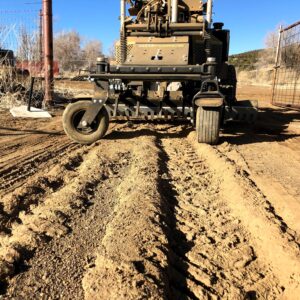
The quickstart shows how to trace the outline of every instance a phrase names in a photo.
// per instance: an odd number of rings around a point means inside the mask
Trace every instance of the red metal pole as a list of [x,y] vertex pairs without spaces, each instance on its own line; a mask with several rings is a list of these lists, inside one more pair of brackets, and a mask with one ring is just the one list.
[[[40,57],[39,58],[40,64],[40,68],[42,68],[43,60],[44,60],[43,43],[43,12],[41,8],[40,12],[40,16],[39,33],[39,50],[40,54],[39,52]],[[38,72],[41,73],[41,71]]]
[[44,57],[45,79],[45,91],[44,104],[45,108],[53,106],[53,96],[54,84],[53,79],[54,81],[53,64],[53,35],[52,4],[52,0],[43,0],[43,23],[44,45]]

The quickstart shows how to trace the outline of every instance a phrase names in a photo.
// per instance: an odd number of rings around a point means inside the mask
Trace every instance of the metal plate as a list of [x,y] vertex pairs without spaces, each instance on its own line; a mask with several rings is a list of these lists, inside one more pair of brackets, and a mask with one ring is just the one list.
[[188,65],[189,44],[187,37],[165,38],[146,38],[142,37],[140,38],[136,38],[132,47],[128,53],[126,63],[128,65],[155,65],[173,65],[175,61],[177,65]]
[[52,118],[52,116],[47,111],[40,109],[32,107],[30,111],[28,111],[27,106],[22,106],[18,107],[15,107],[10,110],[10,113],[14,116],[12,117],[21,118],[37,118],[35,119],[42,118]]

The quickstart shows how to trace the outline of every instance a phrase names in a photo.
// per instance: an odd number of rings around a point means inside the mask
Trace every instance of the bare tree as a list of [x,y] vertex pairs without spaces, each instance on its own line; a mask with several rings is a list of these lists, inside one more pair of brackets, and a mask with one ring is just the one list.
[[101,41],[97,40],[92,40],[88,42],[87,42],[83,48],[82,53],[83,58],[86,62],[86,68],[87,66],[90,70],[91,69],[96,66],[95,65],[98,57],[102,55],[102,45]]
[[39,47],[38,34],[35,32],[29,32],[26,27],[21,27],[19,31],[19,47],[18,47],[16,55],[18,60],[25,61],[38,61],[39,59]]
[[261,52],[260,58],[258,62],[258,67],[265,67],[269,66],[274,65],[276,52],[276,49],[278,41],[278,34],[280,25],[278,25],[274,30],[267,33],[264,41],[265,47],[264,51]]
[[278,29],[279,31],[278,27],[276,30],[268,32],[266,36],[265,35],[264,45],[265,43],[265,48],[270,49],[270,48],[272,49],[276,48],[278,39]]
[[55,60],[57,60],[60,66],[60,69],[64,72],[76,72],[83,68],[88,68],[89,70],[95,67],[96,63],[98,57],[102,55],[102,45],[101,41],[97,40],[91,40],[83,44],[84,39],[78,32],[74,31],[68,32],[61,32],[57,34],[54,38],[54,54]]
[[81,45],[82,39],[78,32],[74,31],[68,32],[61,32],[57,34],[54,38],[54,58],[58,61],[60,65],[60,69],[64,71],[69,71],[73,72],[82,66],[82,56]]

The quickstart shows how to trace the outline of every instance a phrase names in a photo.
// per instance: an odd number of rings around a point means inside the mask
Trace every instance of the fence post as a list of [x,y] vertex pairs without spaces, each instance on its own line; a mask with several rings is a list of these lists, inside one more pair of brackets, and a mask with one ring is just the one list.
[[283,26],[281,25],[279,29],[278,40],[276,54],[275,61],[274,72],[273,81],[272,94],[272,98],[271,103],[274,104],[275,96],[276,85],[278,72],[278,68],[280,67],[279,62],[280,53],[281,43],[282,36],[283,30]]
[[300,76],[299,71],[299,65],[296,66],[296,67],[298,71],[297,73],[296,71],[295,78],[294,87],[292,99],[292,105],[295,106],[297,105],[296,100],[297,89],[298,85],[298,81],[300,77],[299,74]]
[[31,110],[32,101],[34,86],[35,81],[35,77],[31,77],[30,92],[28,103],[27,110],[28,111],[30,112]]
[[43,21],[44,47],[44,51],[45,85],[45,93],[44,104],[45,108],[54,106],[53,99],[54,81],[53,64],[53,31],[52,8],[52,0],[43,0]]

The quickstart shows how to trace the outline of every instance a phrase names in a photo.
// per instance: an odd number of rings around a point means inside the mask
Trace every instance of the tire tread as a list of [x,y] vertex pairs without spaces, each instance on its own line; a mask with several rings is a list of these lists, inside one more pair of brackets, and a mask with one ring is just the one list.
[[218,143],[219,139],[220,129],[221,113],[221,109],[219,108],[211,108],[197,107],[196,125],[197,139],[199,143],[204,143],[208,144],[215,145]]

